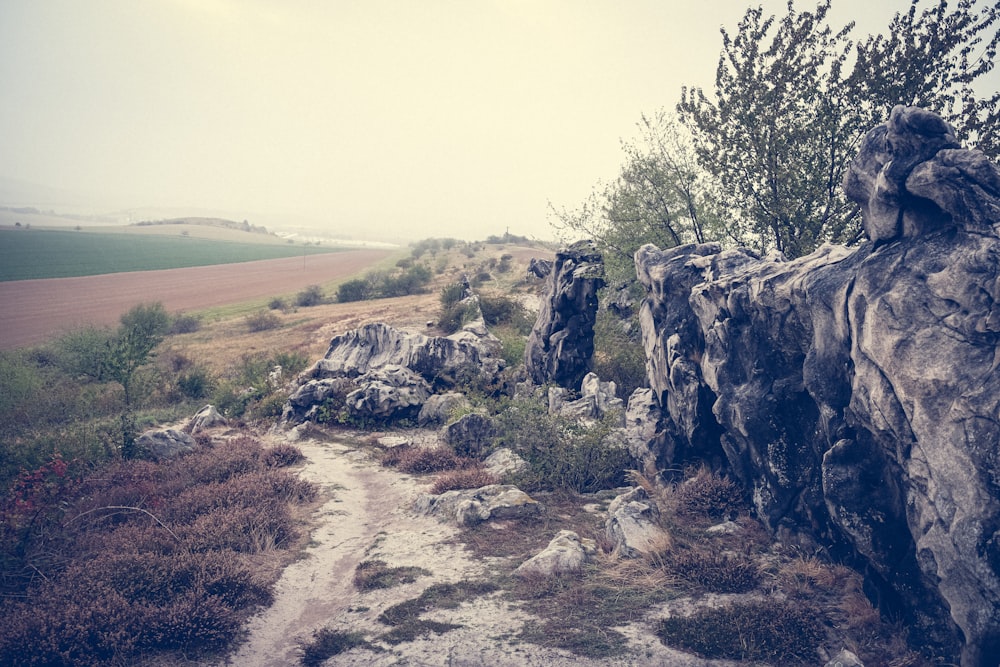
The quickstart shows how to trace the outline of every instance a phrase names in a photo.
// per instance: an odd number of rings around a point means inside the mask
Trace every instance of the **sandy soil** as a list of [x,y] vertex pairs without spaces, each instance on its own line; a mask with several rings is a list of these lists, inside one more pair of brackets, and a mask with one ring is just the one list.
[[[376,620],[390,606],[415,598],[431,584],[483,578],[491,564],[477,559],[461,544],[454,541],[458,529],[412,510],[415,499],[427,490],[427,482],[378,465],[369,454],[346,441],[323,442],[298,436],[295,430],[285,433],[275,432],[266,437],[273,443],[290,439],[308,457],[300,475],[318,484],[327,493],[327,501],[315,512],[311,538],[302,558],[285,569],[277,585],[274,604],[250,620],[248,641],[226,660],[202,667],[282,667],[299,664],[299,646],[321,628],[360,633],[370,640],[390,629]],[[379,644],[379,650],[356,648],[327,660],[326,667],[450,666],[557,667],[610,665],[621,666],[703,667],[733,663],[702,660],[664,647],[653,635],[649,626],[639,622],[621,630],[631,638],[635,653],[632,657],[590,661],[563,651],[521,642],[515,638],[522,625],[532,617],[501,598],[499,593],[474,599],[453,610],[434,609],[425,619],[463,625],[458,629],[396,645]],[[432,572],[410,584],[360,593],[353,585],[354,570],[361,561],[382,559],[390,566],[417,566]],[[436,440],[436,433],[424,432],[421,438]]]
[[122,273],[72,278],[0,282],[0,350],[40,343],[68,329],[83,325],[115,325],[122,313],[138,303],[160,301],[169,312],[190,311],[291,293],[306,287],[348,277],[361,271],[389,255],[389,250],[354,250],[282,259],[180,269]]

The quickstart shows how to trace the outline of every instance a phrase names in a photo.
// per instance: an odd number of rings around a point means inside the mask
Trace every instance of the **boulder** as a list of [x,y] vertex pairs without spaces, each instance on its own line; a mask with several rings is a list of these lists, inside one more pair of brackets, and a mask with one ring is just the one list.
[[520,577],[536,576],[549,577],[565,574],[579,572],[583,567],[596,553],[596,543],[590,539],[581,539],[577,533],[567,530],[562,530],[550,542],[545,549],[529,559],[516,568],[513,574]]
[[372,323],[333,338],[324,358],[316,363],[306,374],[307,378],[318,379],[334,377],[354,377],[387,365],[403,366],[419,374],[426,380],[437,385],[451,386],[462,373],[472,372],[492,380],[504,365],[499,355],[500,341],[487,332],[471,327],[447,337],[440,337],[408,332],[380,323]]
[[588,373],[582,381],[580,389],[580,398],[570,401],[566,400],[567,391],[560,387],[550,387],[548,396],[549,404],[549,413],[578,419],[597,420],[604,418],[611,411],[623,411],[624,407],[623,401],[616,396],[616,386],[614,382],[602,382],[595,373]]
[[180,430],[172,429],[154,430],[143,432],[135,441],[136,450],[140,453],[142,457],[156,461],[166,460],[194,450],[196,446],[196,442],[192,436]]
[[544,279],[548,277],[552,271],[553,261],[534,257],[529,260],[527,271],[528,277],[533,276],[539,279]]
[[912,636],[966,666],[986,664],[1000,652],[1000,368],[996,362],[1000,331],[1000,169],[978,152],[959,149],[946,123],[924,110],[896,107],[887,124],[869,133],[845,180],[845,192],[862,206],[869,241],[854,249],[827,245],[795,261],[705,244],[661,250],[647,245],[636,253],[637,274],[647,291],[640,313],[650,389],[659,408],[660,469],[695,457],[718,461],[749,491],[760,519],[780,537],[821,547],[861,566],[872,601],[913,628]]
[[492,419],[485,415],[477,413],[467,413],[454,422],[447,425],[444,429],[445,441],[461,456],[478,457],[482,450],[491,443],[495,435],[495,430]]
[[604,284],[604,271],[602,258],[592,241],[581,241],[557,252],[547,284],[546,296],[543,300],[537,319],[526,344],[525,363],[528,376],[537,384],[553,383],[575,391],[589,370],[593,349],[593,328],[596,318],[598,303],[597,292]]
[[387,365],[367,372],[354,380],[358,388],[347,395],[344,400],[344,405],[352,416],[360,418],[373,418],[382,420],[401,417],[416,416],[423,404],[431,394],[430,386],[421,376],[405,367],[397,365]]
[[468,399],[463,394],[456,392],[447,392],[442,394],[436,394],[429,397],[422,407],[418,416],[418,425],[423,426],[446,423],[455,411],[469,405]]
[[528,462],[511,450],[507,448],[500,448],[489,455],[483,462],[484,468],[491,474],[498,479],[502,480],[513,475],[526,471],[529,467]]
[[214,427],[225,426],[228,424],[227,420],[219,413],[215,407],[209,404],[200,409],[191,419],[184,430],[188,433],[195,434]]
[[641,487],[637,487],[617,497],[609,504],[605,526],[606,536],[614,546],[614,553],[627,558],[639,557],[661,550],[670,543],[669,535],[660,524],[660,513],[656,504]]
[[494,520],[518,520],[538,517],[543,512],[543,505],[513,485],[502,485],[496,484],[472,490],[458,490],[448,491],[440,495],[426,494],[419,497],[415,506],[418,511],[461,526],[472,526],[485,521]]

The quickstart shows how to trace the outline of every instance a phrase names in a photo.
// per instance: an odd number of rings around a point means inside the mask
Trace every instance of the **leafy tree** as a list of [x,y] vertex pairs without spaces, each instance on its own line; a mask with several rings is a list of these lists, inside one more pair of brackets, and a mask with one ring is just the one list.
[[719,182],[720,206],[728,218],[750,227],[752,241],[761,248],[773,247],[792,257],[808,253],[824,241],[856,242],[861,236],[859,209],[845,199],[841,187],[844,172],[865,131],[884,120],[895,104],[921,105],[943,114],[965,136],[989,154],[997,154],[996,120],[1000,94],[977,100],[972,83],[991,70],[1000,32],[996,23],[1000,9],[994,4],[977,11],[977,0],[961,0],[952,12],[943,0],[920,12],[920,0],[912,0],[908,13],[894,15],[887,36],[870,36],[855,47],[849,38],[853,22],[835,32],[826,21],[832,0],[821,0],[813,12],[798,12],[790,0],[786,16],[765,18],[760,7],[747,9],[734,36],[723,30],[723,49],[717,69],[714,95],[711,99],[699,88],[684,89],[677,110],[681,121],[692,131],[698,162]]
[[604,257],[609,284],[627,282],[634,279],[633,255],[645,242],[665,247],[706,240],[723,234],[713,213],[711,183],[699,166],[687,136],[668,113],[661,111],[652,116],[643,115],[639,124],[639,141],[622,143],[625,160],[618,176],[613,182],[596,186],[587,201],[577,210],[553,210],[555,226],[568,233],[593,239]]

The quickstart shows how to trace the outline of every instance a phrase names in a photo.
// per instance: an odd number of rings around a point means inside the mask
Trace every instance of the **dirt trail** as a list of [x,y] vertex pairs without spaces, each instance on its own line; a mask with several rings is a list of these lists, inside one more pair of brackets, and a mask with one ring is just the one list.
[[[294,432],[267,436],[272,443],[290,440],[308,457],[300,475],[318,484],[329,499],[314,514],[315,526],[302,558],[285,569],[276,587],[274,604],[250,620],[248,641],[224,661],[203,667],[285,667],[299,664],[299,645],[320,628],[361,633],[371,641],[390,629],[376,619],[387,607],[415,598],[431,584],[480,579],[487,575],[491,563],[477,560],[454,538],[458,529],[412,511],[414,500],[428,488],[422,480],[379,466],[368,453],[348,443],[298,439]],[[325,667],[371,667],[448,665],[454,667],[511,667],[630,666],[701,667],[731,663],[700,660],[662,646],[644,627],[632,626],[626,632],[632,639],[636,656],[609,660],[588,660],[563,651],[520,642],[515,635],[531,616],[502,599],[502,592],[473,599],[452,610],[437,609],[425,615],[425,619],[461,625],[459,629],[395,645],[377,642],[378,650],[357,648],[327,660]],[[410,584],[360,593],[353,584],[354,571],[361,561],[378,559],[391,567],[416,566],[432,572]]]

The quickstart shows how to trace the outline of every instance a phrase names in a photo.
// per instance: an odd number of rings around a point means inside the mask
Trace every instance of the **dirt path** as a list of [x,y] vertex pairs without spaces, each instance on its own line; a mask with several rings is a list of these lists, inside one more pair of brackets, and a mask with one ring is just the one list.
[[[425,481],[379,466],[370,455],[347,442],[323,442],[296,438],[293,431],[290,438],[308,458],[300,474],[319,485],[330,498],[315,512],[315,526],[302,558],[285,569],[276,587],[274,604],[250,620],[248,641],[226,660],[202,667],[287,667],[299,664],[299,645],[320,628],[359,633],[371,641],[390,629],[376,619],[387,607],[415,598],[431,584],[482,579],[489,574],[490,563],[476,560],[464,546],[454,541],[458,529],[413,511],[414,500],[428,488]],[[437,609],[426,615],[426,619],[463,626],[439,635],[431,635],[395,645],[376,642],[378,649],[356,648],[326,660],[324,667],[450,666],[455,667],[524,667],[617,666],[705,667],[732,663],[702,660],[663,647],[643,625],[628,627],[636,655],[608,660],[589,660],[566,652],[521,642],[516,636],[523,624],[533,618],[496,594],[471,599],[454,610]],[[358,563],[379,559],[391,567],[415,566],[431,572],[412,583],[361,593],[352,582]],[[286,441],[285,433],[267,436],[272,443]]]
[[0,350],[40,343],[70,328],[83,325],[115,325],[122,313],[138,303],[160,301],[169,312],[196,310],[295,292],[313,284],[319,284],[351,276],[380,261],[393,252],[388,250],[353,250],[292,258],[179,269],[123,273],[84,277],[0,282]]

